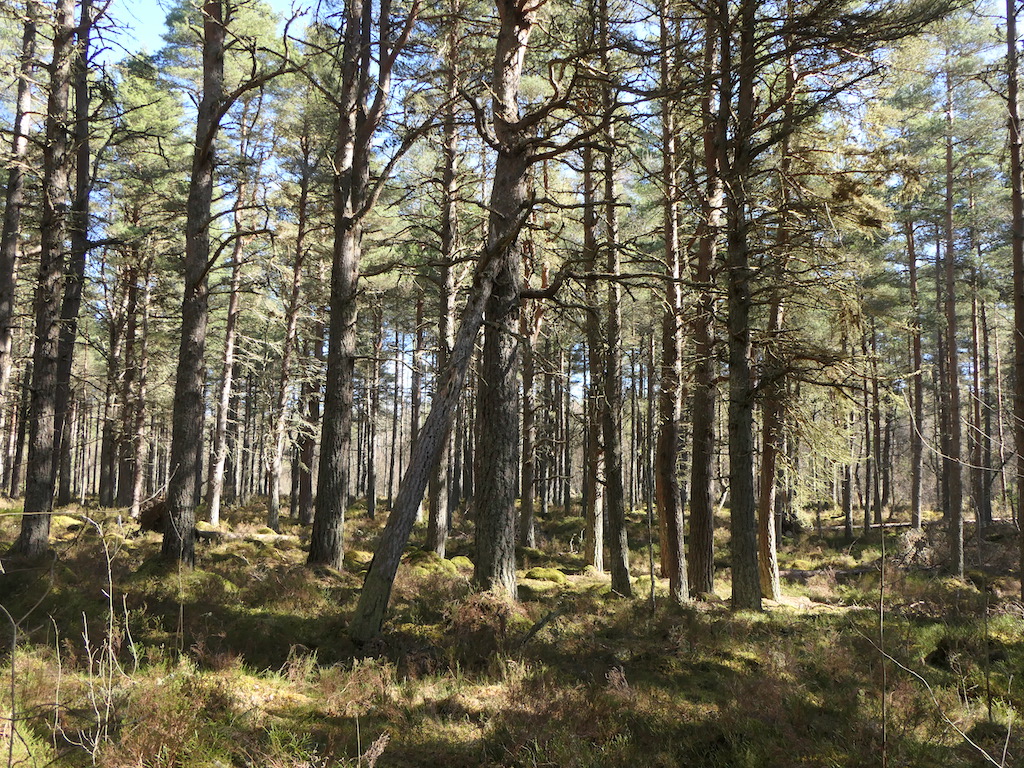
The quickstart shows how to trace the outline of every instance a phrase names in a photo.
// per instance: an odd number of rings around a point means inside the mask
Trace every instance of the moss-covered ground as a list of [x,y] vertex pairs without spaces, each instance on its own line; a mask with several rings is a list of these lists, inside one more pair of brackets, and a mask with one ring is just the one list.
[[[727,542],[721,540],[716,597],[684,607],[668,604],[665,581],[655,578],[653,606],[644,514],[631,517],[632,564],[638,596],[628,600],[610,593],[607,578],[587,568],[578,549],[582,521],[559,514],[541,523],[538,548],[520,552],[520,601],[473,592],[471,529],[455,529],[447,561],[411,547],[396,583],[385,634],[369,647],[355,648],[344,631],[383,519],[368,520],[359,508],[350,512],[344,570],[306,569],[303,531],[286,520],[282,537],[261,528],[259,507],[232,509],[223,528],[234,536],[200,544],[197,569],[184,571],[158,563],[159,539],[108,511],[75,509],[53,520],[54,557],[39,565],[9,563],[0,580],[0,616],[7,627],[0,650],[0,763],[23,766],[417,766],[630,766],[913,766],[1024,766],[1024,622],[1015,567],[1016,531],[1004,524],[972,537],[969,577],[964,582],[941,575],[941,537],[897,527],[885,529],[884,585],[881,591],[882,532],[847,542],[832,530],[785,539],[780,549],[784,598],[759,614],[729,612]],[[13,507],[0,517],[0,542],[11,542],[19,519]]]

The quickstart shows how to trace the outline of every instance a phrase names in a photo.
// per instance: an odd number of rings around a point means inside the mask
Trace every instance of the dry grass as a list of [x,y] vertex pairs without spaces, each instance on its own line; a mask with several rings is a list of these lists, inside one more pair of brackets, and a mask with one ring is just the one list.
[[[1022,758],[1020,739],[1006,724],[1019,721],[1024,698],[1013,674],[1024,666],[1024,613],[1013,598],[1016,580],[999,570],[1017,540],[1004,531],[986,541],[969,583],[946,579],[920,567],[938,542],[891,532],[887,573],[886,686],[883,691],[876,611],[878,574],[841,575],[878,561],[878,540],[837,547],[811,537],[784,544],[782,565],[812,572],[761,615],[728,612],[728,570],[720,567],[716,600],[680,608],[660,600],[652,613],[645,596],[629,602],[609,595],[607,579],[584,571],[572,546],[577,520],[541,526],[541,546],[523,554],[523,563],[541,577],[522,603],[474,593],[466,560],[441,562],[412,550],[395,586],[393,609],[384,635],[372,648],[355,649],[344,632],[361,580],[358,557],[343,572],[306,570],[298,532],[286,521],[288,537],[259,540],[261,509],[228,511],[226,527],[249,538],[204,545],[196,571],[185,573],[156,564],[157,536],[133,536],[111,515],[97,514],[111,555],[112,601],[99,537],[73,518],[55,520],[56,566],[7,574],[0,584],[0,601],[21,620],[13,687],[2,688],[0,705],[17,713],[14,760],[18,765],[105,766],[449,766],[877,766],[882,750],[882,699],[886,701],[886,748],[890,765],[980,767],[986,760],[958,734],[958,730],[1009,766]],[[355,513],[350,529],[352,550],[370,551],[382,524]],[[0,535],[10,538],[16,519],[0,517]],[[634,542],[642,546],[646,523],[637,515]],[[472,556],[462,531],[453,551]],[[979,618],[988,606],[988,634]],[[9,651],[0,672],[11,672]],[[564,582],[543,568],[568,574]]]

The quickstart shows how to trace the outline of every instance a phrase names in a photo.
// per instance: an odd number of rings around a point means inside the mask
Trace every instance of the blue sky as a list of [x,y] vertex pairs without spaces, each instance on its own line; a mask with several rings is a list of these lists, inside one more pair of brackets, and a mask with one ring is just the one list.
[[[164,31],[164,21],[168,8],[174,3],[169,0],[113,0],[110,10],[111,16],[125,28],[119,39],[120,44],[129,52],[145,51],[152,53],[158,50],[163,44],[161,36]],[[291,8],[291,0],[267,0],[270,5],[281,13],[288,13]],[[114,60],[121,57],[114,52]]]
[[164,30],[165,9],[158,0],[115,0],[111,6],[111,15],[125,28],[120,43],[131,52],[143,51],[154,52],[162,46],[161,36]]

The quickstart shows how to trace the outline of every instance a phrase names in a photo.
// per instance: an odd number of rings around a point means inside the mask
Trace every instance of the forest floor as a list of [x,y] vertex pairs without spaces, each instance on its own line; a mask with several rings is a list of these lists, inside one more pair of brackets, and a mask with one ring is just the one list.
[[[828,527],[782,542],[783,598],[761,613],[729,612],[728,559],[720,556],[715,596],[681,608],[668,603],[664,581],[656,580],[652,608],[649,575],[635,579],[637,598],[611,595],[607,578],[588,571],[578,550],[583,520],[554,513],[539,525],[540,548],[521,552],[519,603],[473,593],[470,528],[455,530],[448,561],[411,548],[397,579],[385,634],[372,647],[356,649],[344,631],[382,522],[353,509],[345,530],[349,549],[343,571],[305,568],[304,531],[285,520],[282,536],[259,526],[263,512],[256,506],[231,510],[223,529],[238,536],[201,543],[195,571],[181,571],[158,563],[159,538],[110,511],[75,509],[53,518],[54,557],[41,567],[9,567],[0,578],[0,604],[11,620],[0,653],[0,766],[248,766],[274,768],[345,766],[630,766],[1024,766],[1024,620],[1016,575],[1017,532],[1000,523],[971,538],[967,581],[945,578],[936,567],[943,547],[937,523],[920,532],[894,526],[881,530],[849,542]],[[649,574],[648,523],[642,511],[631,516],[632,573]],[[0,512],[0,543],[14,540],[18,509]],[[727,552],[723,518],[716,552]]]

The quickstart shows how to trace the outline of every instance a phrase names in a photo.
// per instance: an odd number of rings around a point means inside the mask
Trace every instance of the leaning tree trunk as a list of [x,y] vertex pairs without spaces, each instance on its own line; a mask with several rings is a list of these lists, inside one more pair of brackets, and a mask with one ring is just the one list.
[[47,551],[54,486],[54,466],[56,443],[55,422],[63,251],[67,222],[68,135],[67,130],[71,68],[74,49],[74,0],[60,0],[55,8],[53,44],[46,118],[46,139],[43,150],[42,216],[40,230],[40,256],[35,298],[35,339],[28,426],[28,461],[26,471],[25,499],[20,534],[13,546],[12,553],[35,559]]
[[[478,264],[471,295],[463,314],[453,347],[449,366],[440,377],[428,417],[422,427],[392,511],[371,564],[348,633],[356,641],[366,641],[380,633],[394,578],[427,484],[440,459],[462,391],[476,339],[488,311],[493,308],[492,298],[501,273],[507,282],[510,268],[515,269],[522,258],[516,242],[529,208],[527,189],[530,148],[514,128],[518,122],[518,93],[524,55],[538,7],[517,4],[512,0],[497,0],[501,21],[495,53],[493,91],[496,137],[503,145],[498,157],[492,189],[487,246]],[[498,488],[498,493],[477,487],[478,518],[482,507],[481,492],[492,499],[505,493],[511,509],[501,510],[493,528],[503,529],[503,540],[489,542],[488,563],[483,570],[477,562],[477,580],[492,587],[514,589],[514,507],[515,459],[513,455],[506,478],[512,487]],[[513,394],[517,388],[514,370],[503,381]],[[503,292],[520,290],[518,280],[502,285]],[[478,534],[487,533],[489,522],[478,524]],[[487,439],[480,441],[493,443],[500,435],[485,433]],[[514,433],[503,438],[514,445]],[[481,418],[492,408],[480,408]],[[491,479],[477,476],[482,482]]]
[[222,0],[206,0],[203,7],[203,93],[196,116],[196,136],[186,211],[185,252],[183,273],[184,289],[181,312],[182,320],[172,416],[172,435],[166,521],[162,547],[162,557],[190,566],[194,563],[195,480],[202,437],[205,361],[204,357],[208,314],[208,264],[210,257],[210,218],[214,184],[214,146],[219,127],[220,110],[224,96],[224,53],[226,33]]

